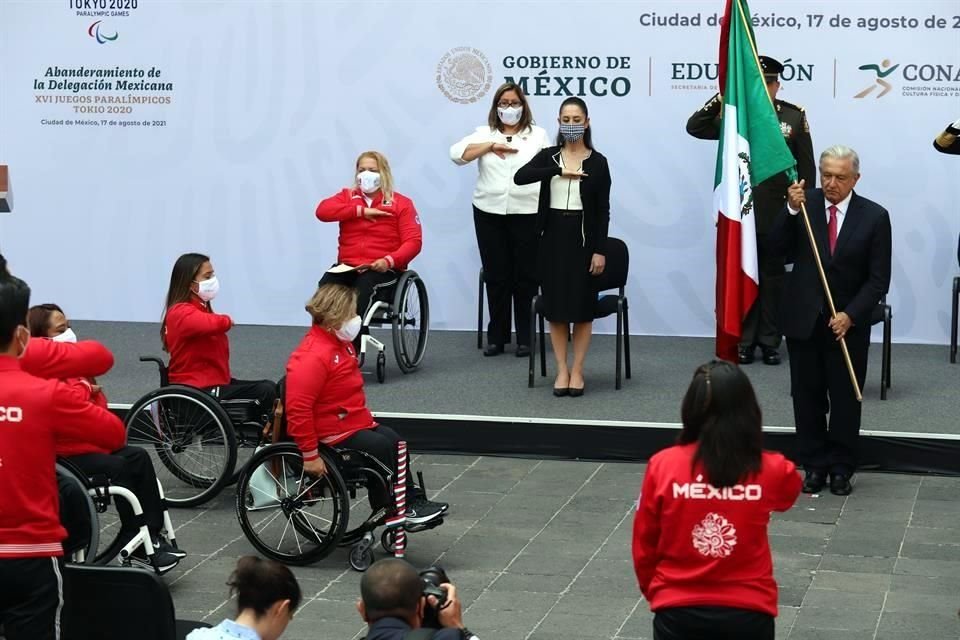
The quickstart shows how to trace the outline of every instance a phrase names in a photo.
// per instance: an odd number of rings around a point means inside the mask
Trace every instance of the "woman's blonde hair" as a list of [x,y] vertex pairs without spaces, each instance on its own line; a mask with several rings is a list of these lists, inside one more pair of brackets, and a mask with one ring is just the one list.
[[305,306],[305,310],[311,315],[314,323],[326,328],[336,329],[347,320],[356,314],[357,296],[355,289],[341,284],[327,284],[320,286]]
[[384,202],[392,202],[394,193],[394,183],[389,163],[386,157],[379,152],[371,150],[361,153],[358,157],[355,164],[355,170],[358,170],[360,161],[366,158],[373,158],[377,163],[381,181],[380,189],[382,193]]

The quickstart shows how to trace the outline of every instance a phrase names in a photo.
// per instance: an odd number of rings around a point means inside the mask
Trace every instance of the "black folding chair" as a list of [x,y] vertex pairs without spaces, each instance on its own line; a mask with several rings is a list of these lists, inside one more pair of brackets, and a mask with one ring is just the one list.
[[892,325],[892,307],[886,303],[886,297],[884,296],[874,309],[871,318],[871,325],[883,323],[882,357],[881,364],[881,400],[886,400],[887,392],[891,385],[891,347]]
[[172,599],[166,585],[155,573],[138,568],[113,566],[67,565],[64,571],[64,605],[62,613],[62,640],[101,640],[109,638],[136,638],[140,640],[183,640],[190,631],[211,626],[200,622],[176,620]]
[[[625,378],[630,379],[632,374],[630,357],[628,300],[625,294],[625,286],[629,271],[629,254],[626,244],[620,239],[608,237],[606,247],[606,265],[603,273],[597,277],[597,292],[617,289],[617,293],[599,296],[593,317],[597,319],[616,314],[616,360],[615,387],[618,391],[622,385],[622,372],[625,367]],[[546,377],[546,353],[545,324],[542,312],[542,296],[536,295],[532,302],[531,325],[531,347],[528,371],[528,387],[534,387],[535,373],[535,358],[538,350],[537,343],[539,338],[540,372],[541,377]]]

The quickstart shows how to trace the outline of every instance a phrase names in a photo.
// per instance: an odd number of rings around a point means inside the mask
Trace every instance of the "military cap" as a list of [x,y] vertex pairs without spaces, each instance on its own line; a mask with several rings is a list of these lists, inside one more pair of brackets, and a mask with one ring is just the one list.
[[758,57],[764,76],[766,80],[771,81],[778,79],[780,73],[783,71],[784,67],[782,63],[775,59],[767,56],[762,55]]

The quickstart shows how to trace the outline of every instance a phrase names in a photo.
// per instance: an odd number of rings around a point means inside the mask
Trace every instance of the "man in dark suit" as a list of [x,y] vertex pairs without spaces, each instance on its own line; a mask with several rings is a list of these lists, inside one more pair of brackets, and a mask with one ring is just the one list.
[[[787,202],[768,237],[774,250],[794,257],[793,270],[787,274],[780,307],[780,327],[786,337],[790,362],[792,394],[798,442],[797,458],[807,470],[802,491],[816,494],[826,486],[828,473],[830,489],[835,495],[848,495],[852,489],[850,479],[856,467],[861,413],[838,340],[844,337],[860,387],[865,383],[872,311],[889,288],[891,273],[891,225],[886,209],[852,191],[859,178],[859,158],[854,150],[838,145],[826,149],[820,156],[821,189],[805,189],[805,180],[788,187]],[[838,315],[832,318],[799,210],[805,202],[819,253]]]
[[[759,277],[759,296],[743,322],[739,351],[739,363],[748,365],[754,361],[756,347],[760,346],[764,364],[775,365],[780,363],[779,346],[781,342],[781,332],[776,323],[776,311],[784,275],[784,258],[782,254],[774,254],[767,248],[766,235],[783,207],[789,181],[784,172],[771,177],[755,187],[753,192],[756,216]],[[779,76],[784,66],[774,58],[759,56],[768,93],[773,101],[785,142],[796,160],[798,176],[813,185],[815,181],[815,167],[813,147],[805,112],[802,108],[785,101],[776,99],[780,86]],[[718,140],[720,134],[722,102],[718,93],[688,119],[686,129],[689,134],[700,139]]]

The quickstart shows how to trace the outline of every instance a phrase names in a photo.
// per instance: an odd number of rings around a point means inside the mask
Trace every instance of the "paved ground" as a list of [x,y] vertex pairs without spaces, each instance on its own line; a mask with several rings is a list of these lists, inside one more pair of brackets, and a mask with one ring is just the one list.
[[[452,505],[453,514],[441,528],[411,536],[408,558],[417,565],[442,564],[459,589],[466,606],[465,621],[483,639],[606,640],[651,638],[651,614],[638,592],[629,559],[633,506],[642,477],[644,465],[529,460],[485,457],[425,456],[414,459],[414,469],[423,469],[429,486]],[[802,496],[791,512],[776,515],[770,529],[781,599],[776,637],[797,640],[923,639],[940,640],[960,638],[960,500],[960,478],[860,474],[852,497]],[[238,556],[252,552],[235,519],[232,495],[224,494],[203,508],[175,512],[181,542],[192,554],[168,579],[179,617],[215,622],[233,612],[224,583]],[[364,628],[353,607],[359,592],[359,575],[348,568],[344,549],[313,566],[295,569],[306,598],[284,638],[295,640],[360,638]]]

